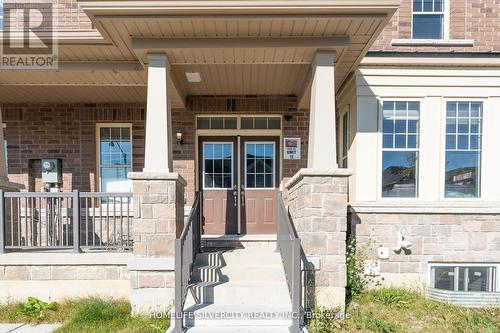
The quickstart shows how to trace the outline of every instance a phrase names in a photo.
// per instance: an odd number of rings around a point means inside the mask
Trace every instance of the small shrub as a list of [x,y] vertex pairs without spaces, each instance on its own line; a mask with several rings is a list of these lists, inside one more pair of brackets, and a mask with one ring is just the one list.
[[371,284],[376,286],[381,284],[376,277],[366,275],[364,272],[364,263],[368,258],[367,252],[371,247],[371,242],[368,242],[365,246],[358,248],[356,245],[356,241],[354,238],[350,238],[347,242],[346,251],[346,267],[347,275],[346,298],[347,302],[349,302],[367,288]]
[[20,311],[27,316],[32,319],[39,321],[44,319],[47,311],[53,311],[57,310],[57,303],[53,302],[54,303],[48,303],[40,300],[34,297],[29,297],[25,303],[20,304]]

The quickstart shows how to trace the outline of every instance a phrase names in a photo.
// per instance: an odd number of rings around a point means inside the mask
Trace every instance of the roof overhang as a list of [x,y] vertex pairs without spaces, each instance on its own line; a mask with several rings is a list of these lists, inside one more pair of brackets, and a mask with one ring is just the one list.
[[[110,91],[117,85],[116,99],[120,99],[128,84],[137,90],[137,102],[145,102],[147,54],[161,52],[167,53],[172,70],[171,84],[174,88],[174,107],[182,107],[187,95],[298,95],[301,102],[300,107],[308,108],[311,75],[310,66],[317,51],[330,50],[336,53],[335,87],[340,87],[350,73],[354,70],[399,6],[399,0],[296,0],[212,1],[208,0],[184,1],[120,1],[77,0],[79,4],[92,21],[99,34],[89,32],[87,40],[84,36],[64,36],[59,42],[59,58],[64,68],[45,77],[41,84],[57,86],[60,82],[71,82],[71,87],[76,87],[80,79],[85,80],[81,86],[103,85],[103,80]],[[203,80],[199,83],[189,83],[185,77],[185,72],[199,72]],[[86,62],[95,69],[86,74]],[[16,80],[11,84],[18,87],[24,83]],[[37,83],[41,75],[28,80]],[[92,102],[92,90],[88,102]]]

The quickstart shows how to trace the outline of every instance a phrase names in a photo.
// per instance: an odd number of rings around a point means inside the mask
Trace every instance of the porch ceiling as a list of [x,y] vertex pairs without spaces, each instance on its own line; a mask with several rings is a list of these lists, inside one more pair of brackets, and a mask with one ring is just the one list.
[[[97,38],[94,30],[91,41],[83,38],[59,41],[59,59],[66,67],[57,72],[0,72],[0,99],[14,103],[17,98],[27,98],[27,102],[46,102],[78,100],[91,102],[118,101],[145,102],[147,78],[146,69],[148,52],[166,52],[172,68],[173,107],[183,106],[186,95],[261,95],[293,94],[298,96],[302,107],[308,107],[310,86],[310,65],[317,50],[331,50],[337,52],[335,77],[337,90],[360,61],[399,5],[399,0],[297,0],[211,1],[207,0],[189,1],[119,1],[77,0],[103,37]],[[188,83],[184,72],[200,72],[202,83]],[[115,69],[115,64],[136,63],[139,68]],[[33,93],[42,84],[44,93]],[[79,69],[74,63],[90,64]],[[101,68],[93,69],[92,63],[100,63]]]

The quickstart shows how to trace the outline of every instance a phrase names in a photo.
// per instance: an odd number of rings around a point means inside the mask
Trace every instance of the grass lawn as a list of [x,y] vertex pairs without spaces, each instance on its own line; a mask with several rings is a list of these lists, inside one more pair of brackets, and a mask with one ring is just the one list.
[[446,333],[450,332],[463,333],[480,333],[485,332],[500,333],[500,308],[476,309],[461,307],[429,300],[419,293],[411,292],[401,289],[379,289],[365,292],[355,297],[347,307],[347,319],[340,321],[331,321],[327,323],[320,320],[315,320],[309,324],[310,333],[349,332],[373,332],[386,333],[413,332]]
[[0,306],[0,322],[6,323],[10,322],[23,323],[61,323],[64,325],[55,332],[60,333],[74,333],[78,332],[107,333],[154,333],[165,332],[169,325],[168,319],[154,319],[147,317],[132,317],[130,303],[124,300],[106,300],[95,298],[67,300],[52,306],[45,307],[45,309],[39,310],[40,306],[36,301],[29,306],[23,303],[16,303]]

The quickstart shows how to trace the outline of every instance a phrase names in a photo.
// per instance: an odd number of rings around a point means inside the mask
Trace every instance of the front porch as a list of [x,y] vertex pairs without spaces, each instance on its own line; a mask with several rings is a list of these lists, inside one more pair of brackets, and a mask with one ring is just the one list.
[[[60,39],[60,70],[41,74],[6,72],[0,94],[6,131],[8,168],[10,180],[21,183],[29,192],[0,192],[0,210],[4,231],[0,237],[0,251],[35,251],[54,250],[83,251],[79,256],[127,257],[127,266],[93,262],[107,273],[100,277],[107,281],[130,280],[130,297],[136,313],[166,309],[175,302],[175,330],[185,329],[186,300],[193,282],[193,267],[198,267],[203,233],[212,234],[211,244],[217,244],[213,230],[226,230],[221,234],[272,233],[279,251],[283,273],[282,283],[288,293],[286,304],[291,315],[284,324],[299,332],[305,300],[313,299],[316,304],[344,307],[345,255],[348,170],[339,169],[337,94],[397,7],[397,2],[390,0],[382,4],[303,1],[288,5],[272,1],[263,6],[258,1],[246,4],[244,11],[239,3],[229,1],[224,7],[208,0],[194,7],[182,1],[137,3],[81,1],[82,6],[102,35],[102,40],[89,47],[76,38]],[[41,182],[37,169],[44,158],[62,159],[62,193],[39,193]],[[285,159],[283,146],[286,138],[299,142],[300,155]],[[26,264],[29,268],[16,269],[22,276],[4,274],[7,280],[38,276],[38,269]],[[206,128],[197,123],[201,116],[223,124]],[[54,273],[65,269],[51,267],[48,280],[61,280]],[[213,155],[206,157],[204,143],[211,144]],[[248,157],[249,148],[265,151]],[[301,291],[312,282],[314,293]],[[261,128],[256,119],[267,119],[267,125]],[[251,222],[269,224],[251,229]],[[211,198],[208,194],[210,190],[223,196]],[[87,267],[70,271],[80,275]],[[214,201],[213,210],[209,210],[208,198]],[[124,186],[130,186],[130,192],[121,193]],[[209,221],[219,225],[209,230]],[[220,148],[224,152],[216,157],[215,151]],[[249,118],[253,126],[242,125]],[[257,288],[267,288],[263,281]]]

